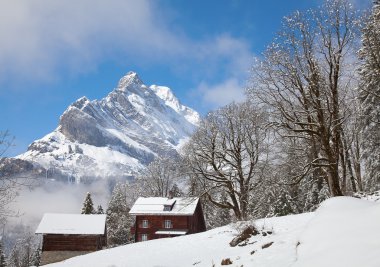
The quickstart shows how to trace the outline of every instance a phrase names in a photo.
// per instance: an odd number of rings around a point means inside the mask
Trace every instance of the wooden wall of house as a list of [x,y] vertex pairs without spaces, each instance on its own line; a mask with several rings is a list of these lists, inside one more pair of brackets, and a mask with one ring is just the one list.
[[[151,215],[140,215],[136,216],[136,222],[132,230],[132,234],[135,234],[135,242],[141,241],[141,234],[148,234],[148,240],[166,237],[170,237],[167,235],[156,235],[155,232],[159,230],[171,230],[164,228],[164,220],[171,220],[173,228],[170,229],[175,230],[187,230],[189,234],[195,233],[202,232],[206,230],[204,217],[200,203],[199,202],[194,213],[192,216],[173,216]],[[142,228],[142,220],[148,220],[148,228]]]
[[200,202],[198,202],[194,218],[195,216],[196,220],[198,223],[196,227],[196,231],[198,232],[202,232],[206,231],[206,225],[203,211],[202,206]]
[[189,234],[202,232],[206,230],[206,228],[205,221],[201,204],[198,202],[196,209],[193,215],[193,216],[190,217],[190,224],[189,222],[190,228]]
[[105,235],[72,235],[50,234],[44,234],[43,237],[42,251],[94,251],[102,249],[102,247],[106,245],[106,240]]
[[[148,234],[148,240],[166,237],[162,235],[156,235],[155,232],[159,230],[185,230],[189,229],[188,224],[188,216],[170,216],[148,215],[142,215],[140,216],[136,216],[136,223],[135,227],[136,235],[135,234],[136,241],[141,241],[141,234]],[[171,220],[173,228],[169,229],[165,229],[164,224],[164,220]],[[148,220],[148,228],[142,228],[142,220]]]

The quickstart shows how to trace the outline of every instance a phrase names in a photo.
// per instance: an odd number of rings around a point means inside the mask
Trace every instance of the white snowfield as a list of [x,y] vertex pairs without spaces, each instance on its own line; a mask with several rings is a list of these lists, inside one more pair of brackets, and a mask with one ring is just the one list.
[[[262,219],[255,222],[257,229],[265,231],[273,231],[273,233],[265,236],[261,234],[251,237],[245,246],[230,247],[229,243],[238,231],[238,225],[230,225],[208,231],[203,233],[173,238],[161,239],[138,243],[101,251],[73,258],[59,263],[48,265],[58,267],[68,266],[73,267],[101,267],[185,267],[189,266],[204,267],[221,266],[222,259],[229,258],[233,262],[230,266],[285,267],[380,267],[380,233],[379,229],[380,219],[380,204],[363,200],[346,197],[327,199],[315,213],[308,213],[297,215]],[[274,243],[265,249],[261,247],[272,242]]]

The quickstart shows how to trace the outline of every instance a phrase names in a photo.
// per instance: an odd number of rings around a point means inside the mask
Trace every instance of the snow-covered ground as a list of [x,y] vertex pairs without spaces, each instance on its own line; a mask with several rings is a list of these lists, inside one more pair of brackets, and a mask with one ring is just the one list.
[[[378,231],[380,219],[380,204],[375,202],[347,197],[340,197],[326,200],[315,213],[307,213],[299,215],[262,219],[255,222],[256,227],[260,230],[261,234],[251,237],[244,246],[230,247],[229,243],[238,232],[242,225],[229,225],[202,233],[182,237],[154,240],[101,251],[70,259],[60,263],[48,265],[58,267],[68,266],[73,267],[97,266],[130,267],[183,267],[190,266],[203,267],[221,266],[222,259],[230,258],[233,263],[229,266],[288,267],[357,267],[361,266],[370,267],[380,267],[380,231]],[[270,242],[274,243],[266,248],[262,247]],[[264,235],[268,231],[273,233]]]
[[299,239],[300,243],[298,250],[298,260],[292,267],[319,267],[323,266],[346,267],[376,267],[380,266],[380,233],[379,229],[380,217],[380,203],[346,197],[341,197],[325,201],[316,212],[315,216],[306,227]]

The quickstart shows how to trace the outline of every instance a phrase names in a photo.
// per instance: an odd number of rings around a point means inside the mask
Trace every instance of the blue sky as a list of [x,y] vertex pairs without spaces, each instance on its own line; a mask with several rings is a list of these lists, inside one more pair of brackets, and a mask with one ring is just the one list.
[[[244,96],[244,89],[253,57],[261,54],[280,27],[282,18],[297,10],[304,10],[321,4],[320,0],[178,0],[64,0],[0,0],[0,105],[1,109],[0,130],[8,130],[15,138],[15,144],[6,155],[11,156],[23,152],[32,141],[42,137],[56,128],[60,116],[70,103],[84,95],[91,99],[99,99],[107,95],[116,85],[119,79],[130,70],[136,71],[147,85],[156,84],[170,86],[182,103],[204,114],[213,109],[234,100],[241,100]],[[371,0],[354,0],[361,5],[366,4]]]

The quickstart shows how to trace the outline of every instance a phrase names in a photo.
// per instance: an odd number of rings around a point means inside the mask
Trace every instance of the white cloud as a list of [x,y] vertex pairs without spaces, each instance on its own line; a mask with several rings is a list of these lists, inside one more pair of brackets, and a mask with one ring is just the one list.
[[222,72],[222,76],[226,78],[221,81],[213,82],[207,82],[203,78],[195,90],[195,94],[201,95],[202,100],[205,105],[209,107],[216,108],[225,105],[234,101],[239,102],[245,99],[244,93],[245,89],[245,85],[248,79],[249,71],[252,62],[253,56],[249,48],[248,43],[244,40],[234,38],[226,34],[218,36],[203,46],[204,51],[204,55],[208,53],[207,61],[215,60],[214,64],[208,64],[205,61],[205,66],[218,66],[217,72]]
[[71,0],[27,0],[0,1],[0,81],[7,79],[14,79],[38,81],[53,79],[61,74],[62,69],[74,73],[85,73],[94,69],[106,60],[122,60],[126,62],[166,62],[174,68],[186,68],[195,63],[200,67],[196,70],[192,69],[201,80],[211,78],[223,71],[224,77],[231,76],[238,78],[238,72],[247,68],[247,64],[251,59],[249,48],[246,41],[234,38],[227,34],[222,34],[210,37],[206,40],[193,40],[177,28],[175,32],[168,25],[170,20],[155,2],[150,0],[83,0],[79,1]]
[[203,82],[198,86],[197,90],[202,94],[202,98],[203,102],[213,107],[217,107],[225,105],[234,101],[239,102],[245,99],[243,86],[241,85],[240,81],[235,78],[231,78],[221,82],[221,83],[211,85]]
[[15,225],[19,222],[23,222],[32,227],[36,227],[44,213],[80,213],[86,193],[87,192],[91,192],[93,203],[94,201],[95,208],[101,204],[105,211],[108,203],[109,195],[107,184],[105,181],[100,181],[91,185],[81,184],[65,184],[60,182],[48,183],[30,190],[26,189],[22,190],[19,195],[11,205],[11,209],[18,212],[22,216],[10,218],[10,223]]
[[41,0],[13,0],[11,1],[0,1],[0,77],[12,74],[17,74],[21,77],[25,76],[32,79],[42,79],[47,78],[59,68],[65,67],[76,71],[86,71],[97,65],[102,58],[116,56],[115,51],[128,55],[143,54],[149,57],[168,54],[177,53],[182,49],[177,37],[168,31],[162,19],[158,17],[159,13],[154,10],[154,6],[149,0],[112,0],[108,1],[94,0],[84,0],[80,1],[68,0],[51,0],[47,1]]

